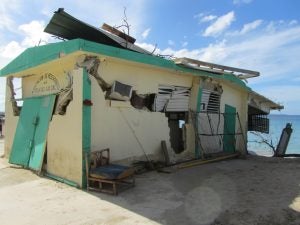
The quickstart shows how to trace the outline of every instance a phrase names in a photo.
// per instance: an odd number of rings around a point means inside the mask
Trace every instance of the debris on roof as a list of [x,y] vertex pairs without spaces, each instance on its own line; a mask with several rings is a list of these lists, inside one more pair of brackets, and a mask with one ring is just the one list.
[[124,33],[120,31],[118,33],[116,28],[111,27],[110,30],[108,26],[104,25],[104,29],[99,29],[83,22],[77,19],[69,14],[65,12],[63,8],[59,8],[54,14],[49,23],[44,30],[44,32],[51,34],[60,38],[70,40],[79,38],[91,41],[98,43],[126,49],[137,52],[145,54],[152,54],[144,49],[134,44],[135,39]]
[[260,74],[259,72],[250,70],[243,69],[232,67],[216,64],[206,62],[188,58],[183,57],[185,58],[177,58],[173,60],[176,64],[195,69],[202,70],[219,74],[224,74],[224,72],[230,73],[236,76],[241,79],[246,79],[254,77],[258,77]]
[[115,28],[105,23],[103,23],[102,28],[102,29],[107,31],[118,36],[122,38],[130,43],[134,44],[136,40],[136,39],[128,35],[123,32],[122,32]]

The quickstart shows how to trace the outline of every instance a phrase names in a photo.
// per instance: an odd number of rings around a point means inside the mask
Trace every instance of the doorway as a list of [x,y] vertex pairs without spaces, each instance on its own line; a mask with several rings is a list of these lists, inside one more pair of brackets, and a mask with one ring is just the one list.
[[48,132],[49,124],[52,116],[55,99],[56,95],[49,95],[47,96],[29,98],[25,99],[23,103],[14,138],[9,160],[10,163],[20,165],[33,170],[40,171],[43,163],[43,159],[46,145],[46,141]]
[[225,104],[224,124],[223,146],[223,151],[228,153],[232,153],[236,150],[235,146],[236,140],[235,142],[236,124],[236,108],[232,106]]

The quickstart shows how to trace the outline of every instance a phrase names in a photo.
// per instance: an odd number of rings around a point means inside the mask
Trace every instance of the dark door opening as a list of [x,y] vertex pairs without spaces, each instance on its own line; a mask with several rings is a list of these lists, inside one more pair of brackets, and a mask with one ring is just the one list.
[[175,153],[179,154],[180,153],[186,148],[185,128],[184,124],[188,122],[188,113],[186,112],[168,112],[170,113],[166,113],[166,115],[168,118],[168,123],[170,130],[170,138],[171,146]]

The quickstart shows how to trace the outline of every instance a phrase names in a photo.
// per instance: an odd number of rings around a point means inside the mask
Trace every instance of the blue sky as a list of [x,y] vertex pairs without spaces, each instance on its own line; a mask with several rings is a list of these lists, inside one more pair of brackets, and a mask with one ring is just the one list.
[[[49,35],[42,32],[44,28],[57,8],[62,7],[68,13],[94,26],[99,27],[105,22],[113,26],[122,24],[124,6],[131,26],[129,33],[137,39],[137,44],[152,51],[156,47],[155,54],[170,55],[179,57],[183,56],[225,65],[260,71],[261,77],[249,79],[248,83],[251,88],[277,102],[284,104],[285,109],[279,113],[288,114],[300,114],[300,18],[300,1],[296,0],[189,0],[182,1],[168,0],[107,0],[97,1],[87,0],[83,1],[73,0],[46,0],[42,1],[28,0],[2,0],[0,8],[0,69],[25,49],[37,45],[57,41]],[[0,111],[4,111],[4,98],[5,80],[0,78]]]

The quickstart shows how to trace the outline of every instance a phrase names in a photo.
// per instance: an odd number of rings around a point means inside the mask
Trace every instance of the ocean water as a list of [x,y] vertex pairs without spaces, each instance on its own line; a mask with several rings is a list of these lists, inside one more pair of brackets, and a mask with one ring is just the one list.
[[[293,154],[291,153],[296,153],[300,154],[300,115],[269,115],[270,123],[270,130],[269,134],[263,134],[263,137],[268,140],[269,144],[270,143],[272,139],[272,144],[276,147],[279,141],[283,127],[284,129],[286,125],[286,123],[291,123],[292,125],[293,132],[292,132],[288,147],[286,153]],[[260,142],[261,138],[249,132],[248,133],[248,150],[258,153],[269,154],[273,153],[272,152],[271,148],[265,144],[259,143],[257,142]]]

